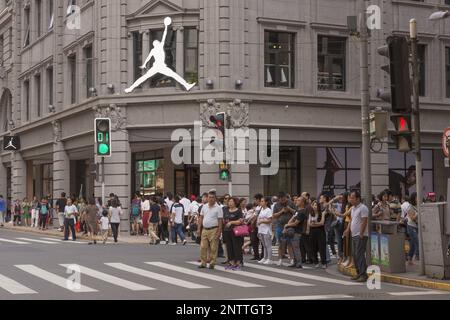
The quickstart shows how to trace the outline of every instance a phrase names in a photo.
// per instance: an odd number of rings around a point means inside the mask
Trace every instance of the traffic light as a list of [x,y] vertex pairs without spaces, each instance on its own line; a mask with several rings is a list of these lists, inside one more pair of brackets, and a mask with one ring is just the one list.
[[403,152],[408,152],[412,150],[412,136],[411,119],[411,115],[401,114],[391,115],[391,120],[394,124],[396,131],[393,135],[394,140],[395,140],[398,151]]
[[219,166],[220,172],[219,176],[220,180],[225,181],[230,181],[231,179],[230,166],[224,161],[225,162],[221,162]]
[[410,114],[412,112],[411,93],[411,88],[409,60],[409,49],[407,41],[405,37],[397,36],[392,36],[387,38],[387,45],[378,48],[378,53],[383,56],[387,57],[389,60],[389,65],[383,65],[381,69],[390,74],[390,93],[379,89],[377,96],[384,101],[391,103],[393,113],[406,113]]
[[91,164],[90,173],[92,177],[93,177],[95,181],[99,181],[100,175],[100,164],[98,163],[93,163],[95,164]]
[[218,139],[217,143],[218,143],[222,146],[222,150],[225,154],[225,145],[226,147],[225,140],[226,120],[226,116],[224,112],[220,112],[215,115],[216,116],[212,115],[209,120],[214,124],[215,128],[220,132],[221,136],[221,138],[219,135]]
[[103,157],[111,157],[111,120],[108,118],[95,118],[95,135],[96,147],[97,155]]

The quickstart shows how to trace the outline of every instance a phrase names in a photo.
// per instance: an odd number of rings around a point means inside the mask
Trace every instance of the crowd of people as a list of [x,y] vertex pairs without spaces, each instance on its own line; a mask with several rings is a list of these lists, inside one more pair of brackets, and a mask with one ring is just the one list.
[[[200,268],[214,268],[219,257],[227,258],[223,262],[227,269],[240,270],[244,263],[244,256],[250,254],[254,257],[250,259],[266,265],[288,266],[292,268],[301,268],[306,264],[325,269],[334,258],[345,267],[358,269],[358,276],[354,279],[362,281],[366,278],[366,251],[369,229],[367,222],[370,210],[361,202],[361,196],[357,191],[331,196],[325,193],[316,198],[305,192],[297,196],[292,196],[282,192],[277,196],[267,197],[257,193],[250,203],[244,198],[238,199],[227,194],[219,199],[214,190],[199,196],[192,195],[188,197],[184,193],[149,196],[136,192],[130,202],[130,228],[132,236],[148,236],[151,245],[166,244],[175,245],[179,242],[185,246],[188,238],[200,245]],[[123,211],[118,197],[112,193],[104,206],[100,198],[87,200],[62,193],[60,198],[55,200],[49,197],[18,200],[12,202],[10,210],[13,224],[46,230],[53,222],[53,217],[58,218],[60,232],[64,232],[64,240],[68,240],[70,231],[75,241],[77,231],[89,235],[90,243],[96,244],[98,239],[106,243],[109,234],[118,242],[119,228]],[[372,220],[397,221],[401,232],[405,233],[409,243],[409,251],[406,258],[409,264],[419,259],[416,193],[401,199],[387,189],[372,199]],[[6,201],[0,195],[0,213],[6,211]],[[273,245],[279,247],[276,257],[272,252]]]

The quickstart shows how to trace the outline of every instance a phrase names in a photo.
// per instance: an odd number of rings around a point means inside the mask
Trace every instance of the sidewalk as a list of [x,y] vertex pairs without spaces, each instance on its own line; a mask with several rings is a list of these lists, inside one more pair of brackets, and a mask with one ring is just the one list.
[[[57,228],[50,226],[48,230],[41,230],[34,228],[19,226],[14,226],[9,223],[5,223],[4,229],[12,230],[27,233],[31,233],[41,235],[45,235],[57,237],[63,238],[63,232],[58,231]],[[150,239],[146,236],[131,236],[127,234],[119,233],[119,242],[131,244],[148,244]],[[89,240],[88,236],[83,236],[82,233],[77,233],[77,238],[80,239]]]
[[[383,282],[415,287],[438,290],[450,291],[450,280],[441,280],[431,279],[425,276],[419,276],[419,262],[415,260],[415,265],[411,266],[407,265],[406,268],[406,273],[393,274],[387,273],[382,273],[381,277],[381,281]],[[338,271],[345,275],[350,276],[356,276],[356,268],[348,269],[341,265],[338,265]]]

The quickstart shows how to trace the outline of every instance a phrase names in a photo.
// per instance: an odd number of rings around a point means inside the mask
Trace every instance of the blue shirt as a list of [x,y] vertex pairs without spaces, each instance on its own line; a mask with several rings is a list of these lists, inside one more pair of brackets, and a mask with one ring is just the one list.
[[0,199],[0,212],[5,212],[6,210],[6,201],[4,199]]

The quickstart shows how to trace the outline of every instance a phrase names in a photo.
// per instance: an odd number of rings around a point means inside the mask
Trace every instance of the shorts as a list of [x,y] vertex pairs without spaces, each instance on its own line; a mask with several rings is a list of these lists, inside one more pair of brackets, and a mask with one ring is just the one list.
[[31,219],[31,215],[29,214],[24,214],[23,217],[25,219]]
[[284,227],[280,226],[276,226],[275,230],[275,234],[277,239],[281,240],[281,239],[283,236],[282,232],[283,232]]
[[131,216],[131,222],[134,223],[139,223],[140,217],[139,215],[135,216]]

